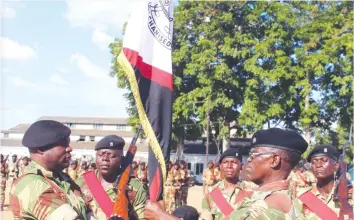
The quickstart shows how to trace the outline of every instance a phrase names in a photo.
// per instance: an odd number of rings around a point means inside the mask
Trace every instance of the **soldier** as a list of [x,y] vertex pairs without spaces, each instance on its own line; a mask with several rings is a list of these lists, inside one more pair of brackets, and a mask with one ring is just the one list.
[[214,172],[215,174],[215,182],[218,182],[222,180],[223,178],[223,177],[220,171],[220,164],[218,163],[216,163]]
[[89,167],[88,162],[84,160],[85,161],[82,161],[78,172],[77,173],[77,178],[82,177],[84,173],[88,172],[89,171]]
[[[120,167],[122,163],[123,153],[123,148],[125,145],[125,141],[121,137],[114,135],[108,135],[99,141],[95,146],[97,170],[94,174],[94,180],[87,182],[85,177],[89,172],[82,177],[78,178],[76,182],[81,188],[95,215],[100,219],[106,219],[108,218],[102,208],[107,204],[99,204],[96,196],[97,187],[101,187],[100,191],[105,192],[113,202],[116,197],[116,192],[114,188],[114,184],[120,172]],[[129,202],[129,219],[144,219],[144,211],[147,194],[147,186],[139,180],[137,178],[131,177],[128,184],[127,191]],[[92,181],[96,181],[97,185],[92,182]]]
[[72,180],[76,180],[78,176],[77,173],[78,175],[78,161],[76,160],[72,160],[70,163],[70,165],[68,169],[68,173]]
[[[308,161],[311,162],[311,168],[313,173],[317,179],[317,185],[304,189],[298,193],[299,198],[298,202],[303,214],[305,215],[306,219],[312,220],[313,219],[334,219],[338,219],[341,207],[342,206],[349,207],[352,211],[352,207],[350,207],[349,203],[341,204],[338,202],[334,201],[334,193],[337,186],[335,182],[335,175],[339,165],[338,160],[340,154],[337,149],[330,145],[318,145],[311,151],[308,157]],[[310,197],[310,200],[306,199]]]
[[179,163],[176,161],[172,169],[173,181],[174,179],[173,183],[175,195],[174,197],[175,201],[175,205],[174,209],[182,206],[182,177],[181,175]]
[[215,184],[215,180],[214,165],[212,161],[209,161],[208,163],[208,167],[203,173],[203,190],[204,194],[208,192],[208,190],[207,192],[208,187],[213,186]]
[[248,199],[244,200],[242,204],[237,207],[230,215],[230,219],[301,219],[303,216],[294,208],[292,199],[293,193],[289,185],[287,178],[291,171],[298,163],[301,158],[301,154],[306,151],[308,145],[302,136],[293,131],[278,129],[280,128],[269,128],[271,129],[257,131],[252,138],[251,149],[248,160],[248,164],[243,167],[245,174],[245,179],[253,182],[259,186]]
[[28,128],[23,137],[22,144],[29,149],[31,161],[24,173],[20,178],[15,181],[11,190],[10,201],[10,205],[15,219],[36,219],[40,220],[45,219],[89,219],[91,215],[86,206],[79,187],[71,180],[69,176],[62,172],[64,168],[68,167],[70,162],[72,149],[70,146],[70,136],[71,130],[63,124],[56,121],[48,120],[41,120],[34,123]]
[[180,170],[179,170],[181,178],[180,180],[181,184],[181,199],[180,203],[181,203],[179,207],[187,205],[188,190],[189,186],[190,176],[190,172],[186,166],[186,162],[183,160],[181,160],[179,164],[180,164]]
[[96,169],[96,163],[90,163],[89,167],[89,171],[96,171],[97,167]]
[[12,155],[12,159],[8,165],[9,171],[8,185],[11,189],[11,187],[13,183],[19,176],[19,169],[20,171],[19,163],[22,158],[22,156],[18,161],[16,153],[15,155]]
[[[212,185],[205,196],[202,201],[202,206],[203,210],[211,213],[211,219],[222,219],[228,215],[228,213],[225,213],[223,208],[227,206],[233,209],[237,207],[250,192],[246,192],[239,182],[239,176],[242,164],[242,156],[237,149],[230,148],[221,155],[219,161],[220,165],[220,171],[225,178],[213,186]],[[204,220],[209,218],[203,217]],[[205,216],[205,212],[204,212],[202,216]],[[218,197],[217,194],[222,196]]]
[[292,170],[288,178],[290,180],[295,182],[296,186],[296,187],[301,188],[312,186],[316,181],[312,173],[308,171],[304,171],[304,169],[305,168],[301,167],[300,168]]
[[2,153],[1,156],[1,199],[0,197],[1,202],[0,207],[0,211],[3,211],[3,209],[5,201],[6,182],[6,181],[8,177],[9,170],[8,169],[8,164],[6,162],[8,158],[8,154],[4,159],[4,155]]
[[168,166],[168,172],[164,190],[164,199],[166,212],[167,212],[170,214],[174,211],[175,207],[175,193],[174,181],[175,183],[173,172],[173,165],[171,161],[169,161]]
[[133,161],[132,164],[132,172],[135,178],[136,176],[137,178],[138,165],[139,164],[135,161]]
[[147,183],[147,174],[146,163],[144,162],[140,162],[139,167],[137,171],[137,178],[144,183]]
[[26,156],[22,158],[22,163],[20,171],[19,176],[22,176],[25,171],[25,170],[28,166],[30,161],[30,159]]

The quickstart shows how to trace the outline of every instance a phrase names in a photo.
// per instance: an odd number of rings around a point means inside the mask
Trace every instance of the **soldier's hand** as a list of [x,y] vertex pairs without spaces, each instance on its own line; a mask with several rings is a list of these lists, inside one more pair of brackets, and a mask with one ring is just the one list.
[[147,219],[159,219],[160,213],[165,212],[164,205],[163,206],[163,201],[161,202],[151,202],[149,199],[146,203],[145,207],[144,216]]

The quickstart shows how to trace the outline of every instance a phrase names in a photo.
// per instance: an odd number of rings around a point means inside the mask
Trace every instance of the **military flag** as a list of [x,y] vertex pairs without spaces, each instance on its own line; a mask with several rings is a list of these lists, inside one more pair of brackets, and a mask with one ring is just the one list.
[[171,56],[173,21],[173,5],[172,0],[150,0],[146,1],[142,1],[134,8],[127,25],[123,42],[123,47],[118,59],[120,64],[124,70],[128,79],[132,90],[143,129],[149,140],[149,155],[148,174],[150,186],[149,190],[150,200],[155,201],[162,199],[164,182],[166,179],[166,165],[165,161],[169,160],[171,135],[172,121],[173,78],[172,71],[172,60]]

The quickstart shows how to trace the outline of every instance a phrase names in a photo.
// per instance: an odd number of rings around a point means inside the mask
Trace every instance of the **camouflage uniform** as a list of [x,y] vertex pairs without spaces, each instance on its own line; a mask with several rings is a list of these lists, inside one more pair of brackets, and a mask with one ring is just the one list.
[[[310,191],[318,198],[322,201],[339,216],[340,208],[341,208],[338,202],[333,201],[334,195],[334,193],[336,186],[334,185],[330,193],[329,193],[327,198],[323,197],[318,190],[316,186],[310,187],[305,188],[299,191],[297,195],[300,196],[305,193],[305,192]],[[316,220],[320,218],[314,213],[310,211],[306,205],[301,202],[301,200],[296,200],[295,205],[299,211],[300,209],[303,215],[309,220]]]
[[76,180],[78,177],[78,173],[77,169],[74,169],[70,167],[68,169],[68,174],[71,178],[72,180]]
[[209,169],[208,167],[203,173],[203,183],[205,183],[205,189],[204,194],[208,192],[208,187],[213,186],[215,183],[215,177],[214,168]]
[[166,212],[170,213],[170,214],[174,211],[175,205],[175,196],[174,179],[173,175],[172,170],[170,172],[169,170],[167,177],[164,190],[164,200]]
[[[239,204],[236,204],[236,197],[239,192],[243,189],[241,184],[240,183],[236,184],[235,188],[231,193],[225,192],[225,180],[222,180],[214,185],[214,186],[209,187],[208,191],[211,192],[214,188],[219,188],[223,195],[226,200],[234,209],[238,207]],[[210,195],[208,193],[203,197],[202,204],[202,208],[204,212],[204,213],[208,212],[212,213],[211,214],[210,218],[215,219],[221,219],[225,217],[224,215],[217,206]]]
[[223,178],[222,173],[221,173],[219,168],[217,166],[214,170],[215,176],[215,182],[219,182],[219,181],[223,180]]
[[189,186],[190,171],[186,168],[184,169],[179,171],[182,179],[181,183],[181,193],[182,193],[181,197],[182,205],[180,206],[184,206],[187,205],[188,190]]
[[296,183],[296,186],[300,188],[311,186],[317,182],[316,178],[314,176],[311,171],[306,171],[302,173],[299,171],[295,171],[293,169],[288,177],[288,179]]
[[137,171],[137,177],[141,182],[146,183],[147,183],[147,169],[142,170],[140,167],[139,167]]
[[229,219],[248,219],[246,220],[255,219],[305,219],[303,215],[297,210],[294,205],[289,212],[285,213],[277,209],[269,208],[266,202],[265,203],[265,198],[273,194],[283,194],[287,195],[290,199],[292,198],[291,194],[291,190],[293,190],[289,188],[289,181],[277,181],[264,185],[254,192],[250,198],[246,198],[238,208],[232,212]]
[[18,161],[15,162],[11,161],[10,162],[8,165],[9,172],[8,177],[8,186],[11,187],[15,179],[16,180],[19,176],[19,168]]
[[182,206],[182,187],[183,181],[181,173],[179,169],[177,170],[173,169],[172,172],[174,180],[175,199],[175,207],[173,208],[178,208]]
[[11,190],[10,199],[10,205],[15,219],[90,219],[90,216],[87,216],[87,208],[85,205],[84,200],[78,187],[70,178],[70,177],[63,173],[59,173],[56,175],[52,172],[47,170],[34,161],[31,161],[23,176],[14,182],[14,184]]
[[8,170],[7,164],[4,160],[1,164],[1,192],[0,199],[1,201],[0,205],[0,209],[3,209],[3,207],[5,203],[5,197],[6,185]]
[[[128,195],[130,203],[129,212],[129,219],[144,219],[144,215],[145,205],[147,198],[147,185],[135,178],[131,178],[128,185]],[[80,177],[75,181],[80,187],[82,191],[85,196],[86,201],[89,202],[91,208],[94,214],[99,219],[107,219],[107,218],[103,211],[99,206],[89,189],[83,177]],[[113,184],[110,184],[105,190],[107,194],[111,199],[114,203],[116,197],[116,193],[113,188]],[[97,179],[101,179],[100,175],[99,175],[98,171],[95,171]]]

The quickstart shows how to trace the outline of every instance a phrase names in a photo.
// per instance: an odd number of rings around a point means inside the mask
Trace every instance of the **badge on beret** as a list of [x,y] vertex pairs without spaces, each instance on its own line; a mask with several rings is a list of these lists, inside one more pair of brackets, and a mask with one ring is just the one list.
[[327,152],[327,148],[324,148],[324,152]]
[[110,146],[112,147],[113,146],[113,142],[110,142]]
[[235,155],[237,158],[238,154],[238,153],[236,153]]
[[252,141],[252,143],[256,143],[256,137],[254,137]]

